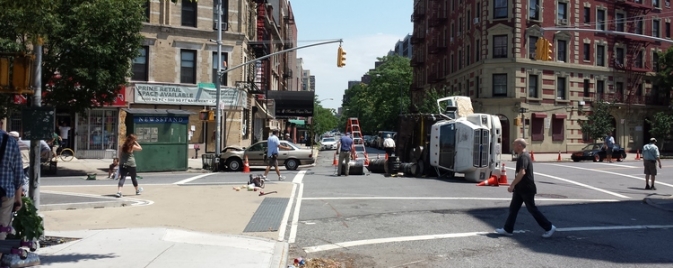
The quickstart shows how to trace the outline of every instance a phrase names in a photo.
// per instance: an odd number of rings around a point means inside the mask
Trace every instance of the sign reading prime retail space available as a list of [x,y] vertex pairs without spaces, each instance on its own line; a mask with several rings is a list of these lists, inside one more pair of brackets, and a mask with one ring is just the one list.
[[[157,104],[180,105],[216,106],[216,89],[206,84],[201,84],[197,87],[182,86],[176,85],[146,84],[136,84],[134,92],[134,102],[141,104]],[[221,87],[221,103],[225,106],[233,108],[240,107],[243,102],[241,98],[243,95],[239,89],[228,87]]]

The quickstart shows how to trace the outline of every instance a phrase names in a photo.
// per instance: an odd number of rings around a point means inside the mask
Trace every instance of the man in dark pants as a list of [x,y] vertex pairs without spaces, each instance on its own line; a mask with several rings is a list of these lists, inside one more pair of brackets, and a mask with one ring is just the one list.
[[556,228],[538,209],[535,204],[534,197],[536,193],[536,186],[534,182],[534,176],[533,165],[529,155],[525,149],[527,144],[524,139],[519,138],[513,142],[514,151],[519,155],[516,165],[516,177],[507,190],[513,194],[509,209],[509,215],[503,228],[496,229],[495,232],[502,235],[512,235],[517,216],[521,205],[525,203],[526,207],[538,223],[545,231],[541,237],[548,238],[552,236]]

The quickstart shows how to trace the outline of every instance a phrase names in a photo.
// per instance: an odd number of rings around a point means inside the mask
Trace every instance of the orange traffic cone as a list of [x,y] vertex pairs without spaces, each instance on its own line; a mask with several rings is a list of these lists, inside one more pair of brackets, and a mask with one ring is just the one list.
[[250,173],[250,169],[247,155],[246,154],[245,159],[243,170],[243,173]]
[[368,158],[368,156],[365,152],[365,158],[364,165],[367,166],[371,163],[370,162]]
[[635,160],[641,160],[640,154],[638,149],[637,152]]
[[337,154],[335,152],[333,160],[333,166],[337,166],[338,164],[337,158]]
[[499,185],[509,185],[508,183],[507,176],[506,172],[505,165],[504,163],[501,163],[501,175],[498,182]]
[[534,153],[532,150],[530,153],[531,160],[534,162],[535,160]]
[[561,160],[561,156],[560,151],[559,151],[557,159],[558,163],[559,162],[563,161]]
[[481,182],[476,186],[498,186],[498,180],[496,176],[494,175],[487,180]]

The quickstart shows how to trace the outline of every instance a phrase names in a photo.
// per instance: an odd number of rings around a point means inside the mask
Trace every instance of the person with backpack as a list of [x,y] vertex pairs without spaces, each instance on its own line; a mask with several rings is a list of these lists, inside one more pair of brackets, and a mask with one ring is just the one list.
[[[22,205],[22,199],[24,176],[22,158],[18,143],[16,139],[10,136],[7,132],[0,130],[0,215],[0,226],[5,227],[10,225],[14,210],[19,210]],[[0,232],[0,240],[4,240],[9,232]],[[0,252],[0,258],[3,256]]]

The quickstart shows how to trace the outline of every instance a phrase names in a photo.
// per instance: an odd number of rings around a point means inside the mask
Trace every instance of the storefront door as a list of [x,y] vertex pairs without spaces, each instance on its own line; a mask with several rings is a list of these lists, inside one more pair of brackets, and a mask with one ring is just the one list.
[[77,158],[100,159],[110,159],[118,156],[116,152],[118,147],[117,142],[119,114],[117,109],[96,109],[89,110],[85,116],[77,114],[77,123],[75,127],[76,139],[75,153]]

